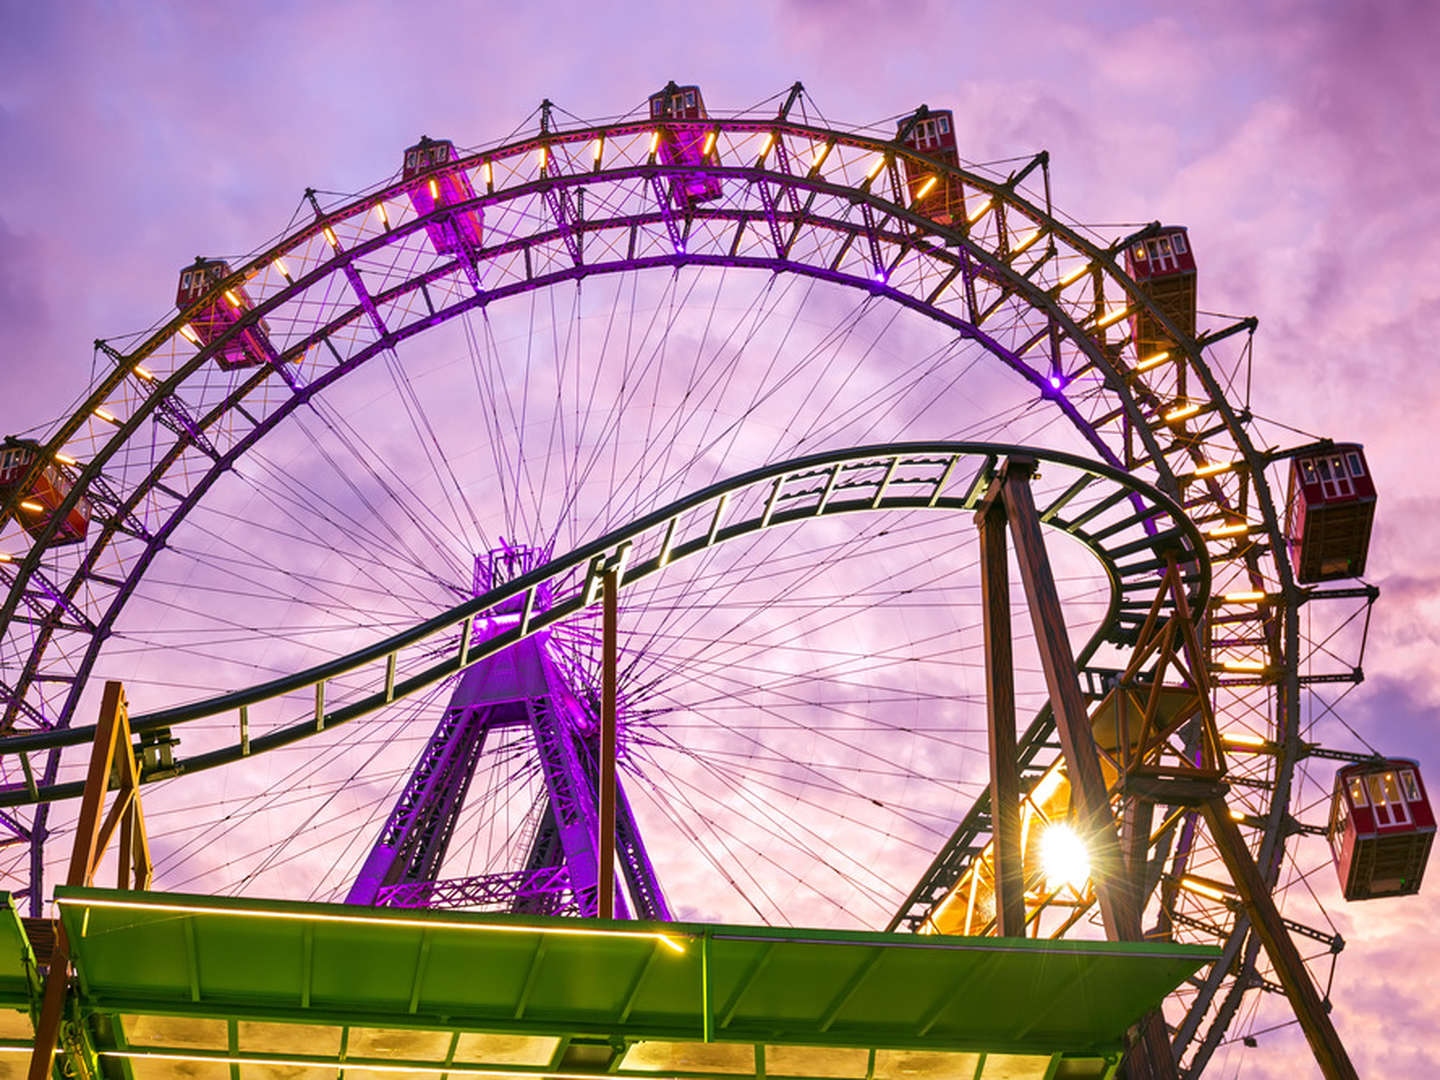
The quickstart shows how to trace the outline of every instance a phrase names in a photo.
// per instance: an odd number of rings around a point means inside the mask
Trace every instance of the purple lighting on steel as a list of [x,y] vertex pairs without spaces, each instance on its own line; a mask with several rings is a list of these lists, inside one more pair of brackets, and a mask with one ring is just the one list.
[[[475,558],[471,592],[476,597],[503,585],[541,566],[551,558],[551,549],[513,543],[501,536],[501,546]],[[532,608],[534,614],[548,610],[552,602],[552,588],[547,581],[537,588]],[[515,613],[523,609],[523,596],[517,596],[501,603],[493,609],[496,614]]]
[[[462,673],[444,713],[347,896],[348,903],[414,907],[485,906],[533,914],[596,914],[599,875],[597,725],[590,693],[575,689],[550,654],[558,646],[543,632],[473,664]],[[528,728],[544,782],[543,808],[523,867],[452,881],[437,880],[487,738],[501,729]],[[669,909],[622,787],[617,782],[616,853],[629,897],[616,895],[615,915],[665,920]],[[478,596],[546,563],[547,551],[502,540],[502,546],[476,558],[474,587]],[[475,622],[476,635],[492,634],[512,627],[523,608],[523,597],[514,597]],[[550,606],[549,593],[536,596],[536,610]]]
[[522,905],[529,913],[555,915],[579,913],[571,888],[567,867],[560,865],[528,870],[484,875],[452,880],[408,882],[382,888],[377,895],[376,905],[403,908],[511,908]]

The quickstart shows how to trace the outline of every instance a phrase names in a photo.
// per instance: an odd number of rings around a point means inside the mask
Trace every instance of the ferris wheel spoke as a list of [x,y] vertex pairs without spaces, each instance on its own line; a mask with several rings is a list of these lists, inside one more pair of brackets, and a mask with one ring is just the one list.
[[[677,747],[682,756],[689,757],[702,773],[721,785],[723,791],[748,808],[747,819],[764,837],[799,855],[863,894],[879,909],[884,910],[883,897],[893,886],[878,875],[877,871],[841,848],[826,841],[814,830],[806,826],[800,817],[781,817],[768,800],[751,790],[750,774],[733,775],[718,767],[714,761]],[[775,870],[781,870],[797,885],[815,892],[820,899],[827,899],[816,884],[770,852],[749,841],[743,841],[747,851]],[[813,812],[820,804],[797,798],[793,791],[775,785],[768,793],[795,801]],[[705,793],[708,802],[717,802],[715,794],[695,785],[694,791]],[[665,777],[673,784],[680,783],[671,771]],[[742,841],[732,834],[731,841],[739,845]],[[701,820],[712,821],[713,815]],[[754,785],[764,790],[765,784]]]

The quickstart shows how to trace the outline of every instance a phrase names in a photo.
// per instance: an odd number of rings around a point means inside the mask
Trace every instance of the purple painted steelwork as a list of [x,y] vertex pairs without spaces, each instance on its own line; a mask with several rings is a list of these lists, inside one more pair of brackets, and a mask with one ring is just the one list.
[[404,908],[511,908],[525,902],[526,910],[541,914],[578,914],[571,887],[568,869],[563,865],[551,865],[536,869],[436,881],[408,882],[381,888],[375,901],[377,905]]
[[[482,904],[496,904],[495,893],[509,882],[514,888],[504,903],[510,910],[555,914],[554,890],[536,889],[534,881],[553,881],[562,873],[576,914],[595,915],[598,882],[596,722],[550,656],[548,633],[521,641],[464,671],[442,716],[347,897],[348,903],[402,906],[457,906],[469,895]],[[436,881],[487,737],[492,730],[518,726],[530,727],[545,786],[544,808],[523,870],[450,882]],[[621,789],[617,811],[617,853],[638,916],[667,920],[668,909],[639,831]],[[477,596],[546,562],[548,551],[508,543],[476,560],[475,585]],[[517,596],[513,612],[502,604],[488,630],[497,633],[519,609]],[[629,917],[625,899],[617,896],[616,917]]]

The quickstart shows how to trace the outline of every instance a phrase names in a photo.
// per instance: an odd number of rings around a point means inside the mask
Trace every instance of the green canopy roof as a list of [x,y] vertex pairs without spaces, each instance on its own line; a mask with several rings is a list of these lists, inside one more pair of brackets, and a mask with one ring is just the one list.
[[1127,1028],[1216,953],[1213,949],[1167,944],[999,939],[688,924],[659,924],[421,911],[86,889],[58,889],[57,897],[80,983],[82,1009],[94,1015],[100,1055],[120,1059],[138,1079],[202,1075],[208,1066],[222,1080],[241,1062],[247,1075],[335,1075],[414,1073],[692,1075],[924,1080],[929,1077],[1100,1077],[1112,1068]]

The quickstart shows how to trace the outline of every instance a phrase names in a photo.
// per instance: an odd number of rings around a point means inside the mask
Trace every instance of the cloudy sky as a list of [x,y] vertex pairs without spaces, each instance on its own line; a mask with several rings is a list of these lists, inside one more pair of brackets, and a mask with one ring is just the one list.
[[[1432,68],[1440,8],[1423,0],[1378,3],[1200,2],[1176,10],[1141,4],[969,3],[796,0],[772,4],[385,4],[35,4],[0,0],[0,373],[0,429],[44,431],[80,395],[93,373],[92,340],[142,329],[168,313],[178,266],[198,253],[251,251],[287,224],[305,187],[353,192],[392,173],[400,149],[423,131],[471,145],[499,140],[522,124],[543,97],[581,118],[624,114],[668,78],[701,84],[713,108],[744,108],[799,80],[831,120],[877,122],[922,103],[954,109],[962,157],[980,161],[1050,150],[1055,202],[1080,223],[1168,221],[1187,224],[1199,258],[1202,308],[1259,318],[1251,393],[1255,413],[1308,433],[1364,442],[1381,494],[1368,578],[1383,589],[1365,658],[1366,684],[1344,701],[1344,717],[1380,750],[1419,757],[1437,784],[1435,660],[1440,643],[1439,482],[1426,437],[1440,400],[1431,318],[1440,317],[1440,88]],[[1334,993],[1336,1022],[1364,1075],[1425,1075],[1440,1055],[1440,989],[1413,956],[1440,948],[1430,897],[1344,907],[1324,874],[1314,880],[1347,944]],[[1216,1057],[1216,1076],[1297,1077],[1311,1074],[1293,1026]]]

